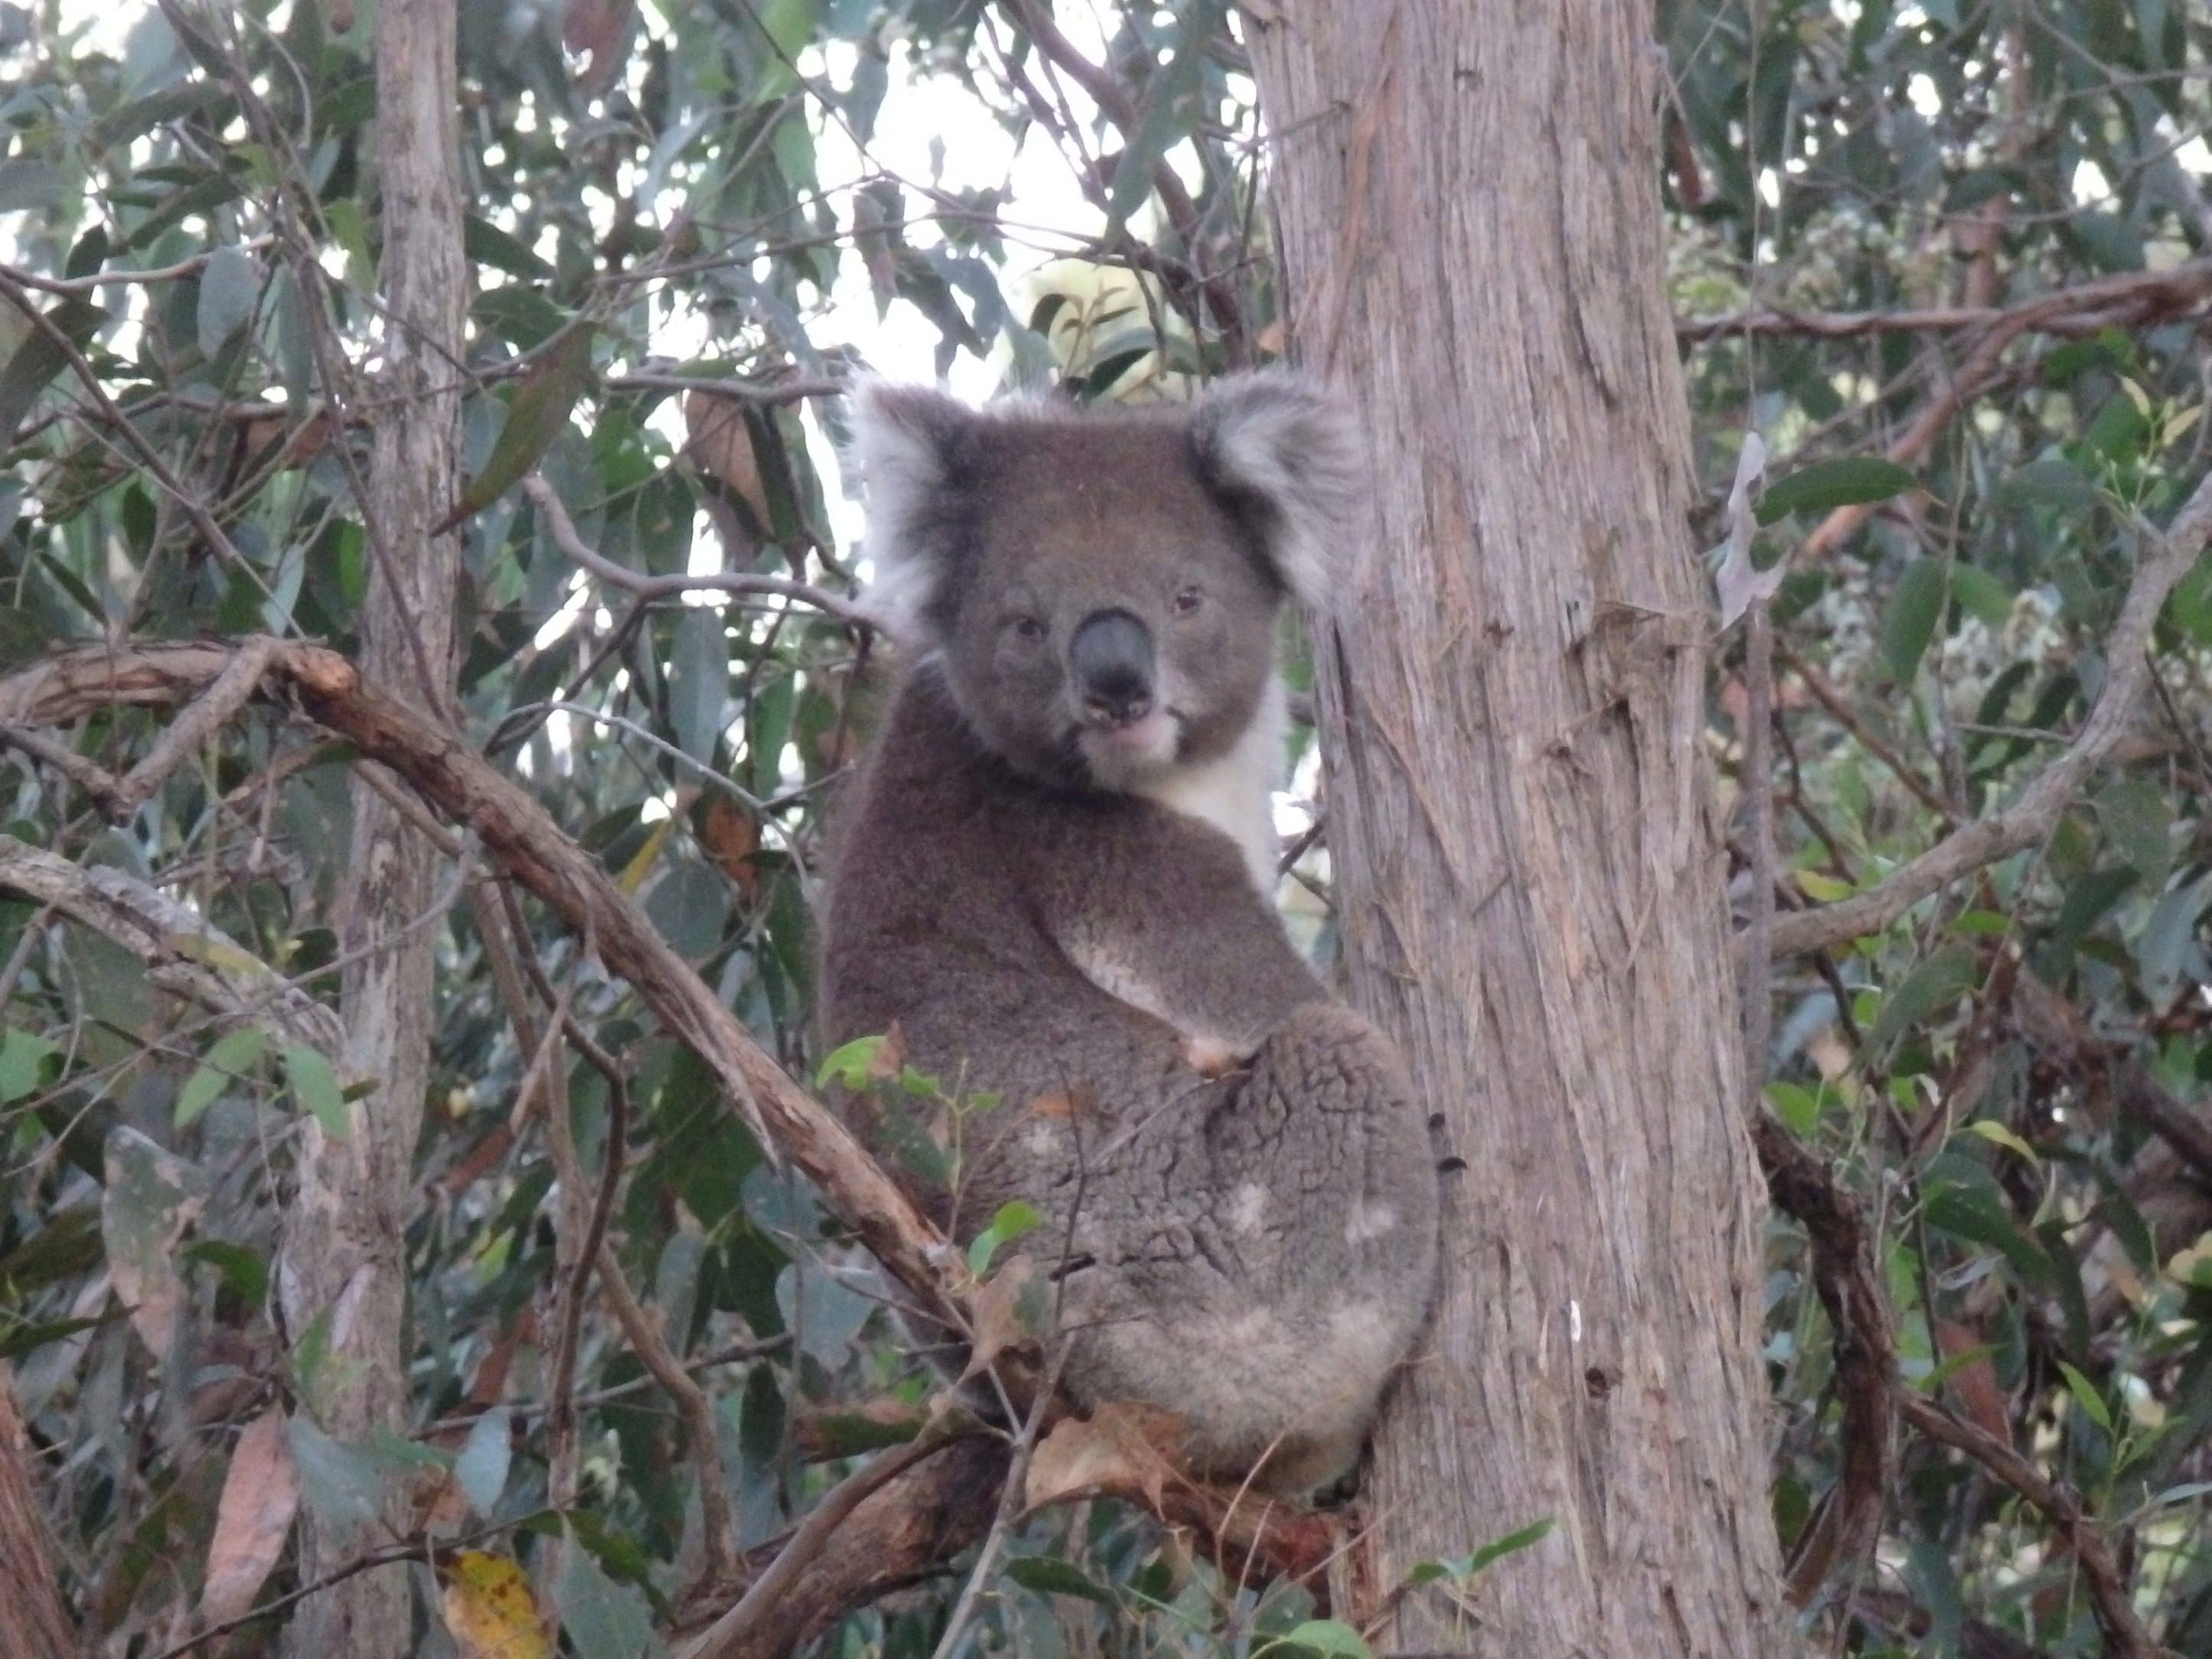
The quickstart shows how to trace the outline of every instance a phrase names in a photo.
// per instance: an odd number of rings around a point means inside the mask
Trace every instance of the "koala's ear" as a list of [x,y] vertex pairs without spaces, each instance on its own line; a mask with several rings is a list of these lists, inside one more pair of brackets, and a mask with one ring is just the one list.
[[853,393],[849,454],[857,464],[865,491],[867,550],[875,573],[866,603],[894,632],[913,635],[929,632],[929,614],[956,554],[968,495],[963,479],[979,416],[967,406],[935,388],[866,380]]
[[1256,526],[1282,582],[1310,607],[1324,608],[1364,512],[1367,471],[1364,442],[1347,408],[1311,380],[1280,370],[1238,374],[1215,382],[1202,393],[1194,410],[1193,434],[1201,475],[1229,500],[1253,513]]

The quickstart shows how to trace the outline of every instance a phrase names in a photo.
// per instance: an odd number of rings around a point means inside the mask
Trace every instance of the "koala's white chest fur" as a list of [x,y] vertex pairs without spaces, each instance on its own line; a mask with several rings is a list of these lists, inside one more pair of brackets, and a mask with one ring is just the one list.
[[1280,772],[1287,721],[1287,698],[1279,679],[1271,676],[1254,718],[1231,750],[1216,759],[1192,765],[1174,767],[1135,783],[1133,792],[1218,829],[1237,843],[1259,892],[1271,899],[1277,883],[1278,837],[1273,822],[1273,793]]

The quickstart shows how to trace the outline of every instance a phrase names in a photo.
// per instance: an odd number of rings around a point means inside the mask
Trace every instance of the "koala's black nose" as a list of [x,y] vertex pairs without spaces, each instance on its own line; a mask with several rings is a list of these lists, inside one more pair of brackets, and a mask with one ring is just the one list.
[[1086,716],[1115,725],[1132,724],[1149,712],[1152,702],[1154,654],[1152,635],[1143,622],[1125,611],[1111,610],[1093,613],[1079,625],[1069,644],[1071,673]]

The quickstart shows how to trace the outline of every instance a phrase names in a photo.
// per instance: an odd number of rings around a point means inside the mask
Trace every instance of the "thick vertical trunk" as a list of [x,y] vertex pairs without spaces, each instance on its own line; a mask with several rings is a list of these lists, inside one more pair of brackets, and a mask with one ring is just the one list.
[[[401,1428],[405,1401],[404,1229],[412,1200],[411,1159],[421,1124],[433,1014],[434,854],[379,793],[355,783],[349,866],[338,920],[346,1080],[373,1080],[374,1090],[352,1104],[350,1134],[337,1141],[303,1121],[297,1195],[287,1222],[283,1297],[293,1334],[327,1312],[331,1351],[307,1407],[327,1431],[354,1442],[378,1425]],[[366,514],[372,555],[360,658],[367,675],[438,713],[449,705],[458,538],[429,533],[458,495],[459,400],[453,366],[460,356],[468,288],[458,184],[454,0],[382,0],[376,21],[377,151],[384,241],[379,272],[385,322]],[[294,1651],[322,1659],[393,1659],[413,1651],[405,1571],[392,1568],[356,1576],[304,1602],[293,1627]],[[365,1540],[333,1535],[308,1522],[298,1571],[304,1580],[343,1564]]]
[[1353,994],[1399,1040],[1467,1169],[1455,1177],[1435,1352],[1413,1370],[1380,1433],[1369,1493],[1377,1528],[1365,1583],[1385,1590],[1419,1559],[1455,1555],[1545,1516],[1555,1530],[1457,1598],[1434,1586],[1407,1595],[1377,1650],[1552,1655],[1775,1655],[1790,1645],[1766,1498],[1766,1398],[1759,1370],[1761,1184],[1748,1139],[1720,857],[1699,752],[1707,600],[1687,544],[1689,428],[1663,287],[1656,158],[1660,74],[1647,6],[1626,0],[1472,5],[1462,0],[1281,0],[1245,15],[1276,149],[1274,178],[1296,354],[1349,390],[1371,428],[1379,476],[1373,547],[1317,647],[1329,838]]

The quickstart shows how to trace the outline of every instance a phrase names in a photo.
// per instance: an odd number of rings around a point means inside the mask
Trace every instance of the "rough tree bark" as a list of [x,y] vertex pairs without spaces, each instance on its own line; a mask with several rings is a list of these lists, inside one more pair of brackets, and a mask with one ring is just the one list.
[[[337,1141],[303,1119],[296,1195],[288,1214],[280,1292],[295,1340],[317,1316],[329,1316],[330,1357],[307,1404],[322,1427],[343,1441],[357,1441],[376,1425],[401,1430],[406,1398],[404,1227],[411,1200],[411,1167],[427,1085],[432,1007],[435,852],[379,793],[357,781],[352,788],[350,862],[338,905],[344,1081],[373,1080],[375,1088],[350,1106],[350,1133]],[[380,276],[384,321],[377,417],[363,512],[372,554],[359,659],[365,672],[437,714],[450,702],[458,539],[430,533],[458,495],[459,396],[452,366],[460,356],[469,282],[461,244],[454,0],[383,0],[376,15],[377,145],[383,238]],[[292,1651],[319,1659],[395,1659],[413,1650],[407,1575],[399,1569],[361,1573],[303,1603],[291,1629]],[[334,1536],[304,1516],[299,1577],[309,1579],[341,1564],[373,1540]]]
[[1367,1492],[1377,1528],[1363,1588],[1386,1592],[1418,1559],[1455,1554],[1546,1516],[1555,1530],[1458,1598],[1431,1587],[1402,1597],[1377,1651],[1771,1656],[1791,1646],[1767,1504],[1766,1399],[1759,1366],[1762,1187],[1748,1138],[1721,860],[1699,750],[1708,601],[1687,544],[1690,430],[1663,286],[1656,145],[1662,69],[1638,0],[1472,6],[1461,0],[1281,1],[1245,11],[1263,101],[1277,143],[1274,180],[1296,355],[1345,386],[1371,428],[1378,472],[1373,544],[1318,642],[1317,688],[1342,935],[1355,997],[1400,1040],[1456,1152],[1439,1325],[1382,1427]]
[[0,1584],[7,1587],[8,1611],[0,1620],[0,1659],[65,1659],[79,1651],[80,1644],[54,1577],[45,1518],[33,1479],[27,1434],[13,1399],[11,1368],[0,1362]]

